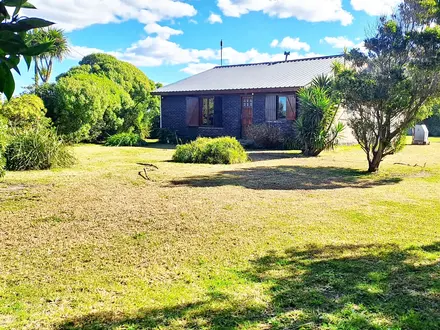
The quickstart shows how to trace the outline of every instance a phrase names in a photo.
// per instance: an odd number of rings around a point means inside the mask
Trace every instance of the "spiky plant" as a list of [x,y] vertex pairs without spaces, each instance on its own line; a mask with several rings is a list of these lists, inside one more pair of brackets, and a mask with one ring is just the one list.
[[323,151],[334,147],[337,142],[337,140],[344,128],[343,124],[336,122],[337,115],[339,108],[339,104],[332,87],[333,83],[332,79],[324,76],[319,76],[312,81],[311,85],[300,90],[298,95],[301,109],[299,118],[295,123],[297,130],[297,141],[301,147],[304,155],[309,156],[317,156]]

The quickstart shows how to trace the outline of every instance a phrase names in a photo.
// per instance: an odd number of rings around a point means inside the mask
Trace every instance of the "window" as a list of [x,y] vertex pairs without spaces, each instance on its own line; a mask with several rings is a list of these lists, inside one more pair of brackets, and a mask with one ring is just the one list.
[[287,115],[287,113],[288,101],[287,96],[278,96],[277,101],[277,115],[276,113],[277,120],[280,119],[285,119]]
[[214,108],[215,108],[214,104],[214,100],[213,96],[208,98],[203,98],[201,99],[202,109],[202,126],[214,126]]

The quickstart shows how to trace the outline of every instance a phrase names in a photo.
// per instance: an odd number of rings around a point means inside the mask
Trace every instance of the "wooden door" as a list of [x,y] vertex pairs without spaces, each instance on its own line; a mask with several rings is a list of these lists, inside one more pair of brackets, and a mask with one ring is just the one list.
[[251,96],[243,96],[242,99],[242,134],[244,138],[246,134],[246,130],[253,122],[253,97]]

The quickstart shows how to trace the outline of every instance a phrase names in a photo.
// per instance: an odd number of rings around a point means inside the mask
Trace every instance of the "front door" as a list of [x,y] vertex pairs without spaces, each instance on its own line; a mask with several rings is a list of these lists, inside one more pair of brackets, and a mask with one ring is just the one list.
[[253,97],[251,96],[243,96],[242,99],[242,137],[246,137],[246,132],[248,127],[252,125],[253,121]]

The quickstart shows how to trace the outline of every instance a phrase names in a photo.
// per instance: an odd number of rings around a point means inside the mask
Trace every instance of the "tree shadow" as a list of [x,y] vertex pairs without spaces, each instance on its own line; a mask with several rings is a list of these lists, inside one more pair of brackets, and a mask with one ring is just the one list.
[[256,162],[272,160],[292,159],[301,158],[305,158],[303,154],[299,152],[293,153],[289,151],[278,151],[256,150],[249,150],[247,153],[252,162]]
[[253,167],[224,171],[217,174],[208,176],[196,176],[170,181],[173,186],[206,187],[233,186],[241,186],[249,189],[260,190],[328,190],[352,187],[353,188],[369,188],[377,186],[399,183],[402,179],[397,177],[385,178],[378,178],[359,170],[345,168],[331,167],[314,167],[292,166],[276,166],[274,167]]
[[440,242],[429,246],[415,247],[408,249],[402,249],[394,245],[347,245],[316,247],[312,246],[301,250],[291,249],[282,254],[268,252],[265,256],[251,262],[250,270],[238,273],[247,283],[260,283],[266,289],[270,299],[266,305],[254,305],[251,300],[238,301],[233,296],[220,292],[213,292],[203,301],[166,308],[139,310],[136,316],[126,317],[120,313],[113,312],[92,314],[69,320],[57,326],[58,329],[161,329],[165,328],[196,329],[237,329],[256,324],[260,329],[440,329]]

